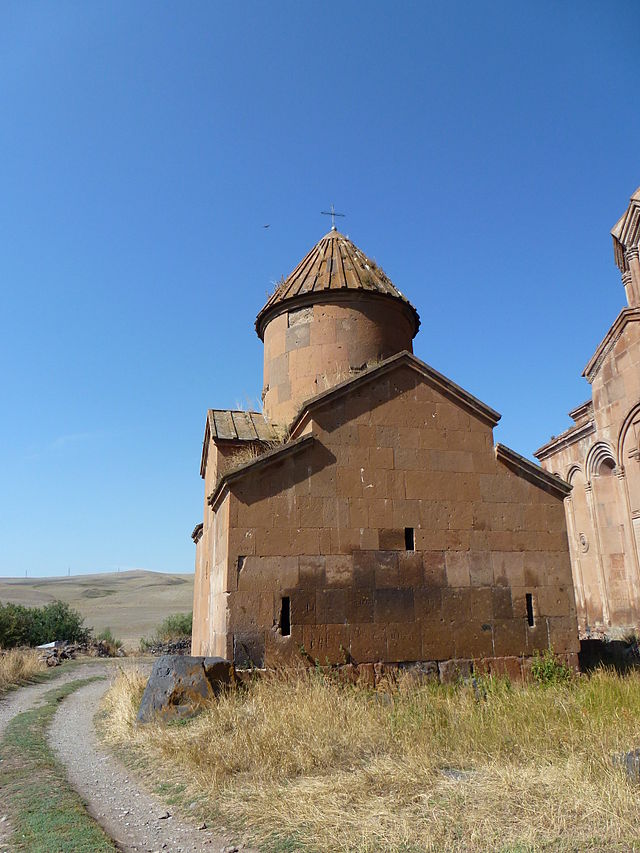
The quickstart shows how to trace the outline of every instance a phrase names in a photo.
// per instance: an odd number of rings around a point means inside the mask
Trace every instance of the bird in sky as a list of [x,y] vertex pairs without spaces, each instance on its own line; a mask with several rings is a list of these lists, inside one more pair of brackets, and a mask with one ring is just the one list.
[[270,226],[270,224],[267,224],[263,225],[263,228],[268,229]]

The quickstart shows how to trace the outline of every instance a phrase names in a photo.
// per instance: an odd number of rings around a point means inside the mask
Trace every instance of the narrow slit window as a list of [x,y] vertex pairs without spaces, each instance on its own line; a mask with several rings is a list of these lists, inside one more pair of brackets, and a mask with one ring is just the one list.
[[290,636],[291,632],[290,605],[290,597],[282,597],[281,606],[280,627],[282,636]]
[[245,556],[242,555],[237,557],[237,564],[236,583],[238,589],[239,584],[239,580],[240,574],[244,566]]
[[526,601],[527,619],[529,627],[533,627],[534,625],[533,597],[531,593],[526,593]]
[[415,551],[415,533],[414,528],[410,527],[405,527],[405,549],[409,551]]

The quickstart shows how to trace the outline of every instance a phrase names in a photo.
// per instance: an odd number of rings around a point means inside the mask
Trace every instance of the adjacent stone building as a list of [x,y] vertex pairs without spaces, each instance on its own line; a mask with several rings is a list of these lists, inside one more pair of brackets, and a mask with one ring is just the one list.
[[299,655],[322,663],[435,662],[483,660],[494,670],[519,674],[521,659],[550,646],[575,664],[578,646],[576,616],[563,501],[571,487],[492,439],[499,414],[412,354],[412,341],[419,328],[419,314],[379,267],[334,228],[305,257],[259,312],[255,327],[264,344],[264,413],[208,410],[201,463],[205,488],[204,521],[192,532],[197,550],[192,653],[230,657],[240,665],[268,666]]
[[640,260],[640,192],[639,188],[632,197],[628,208],[612,230],[615,261],[621,271],[628,307],[623,308],[582,373],[591,386],[591,398],[570,412],[574,425],[539,449],[535,454],[545,469],[559,475],[574,487],[565,502],[580,634],[584,638],[620,638],[640,629]]

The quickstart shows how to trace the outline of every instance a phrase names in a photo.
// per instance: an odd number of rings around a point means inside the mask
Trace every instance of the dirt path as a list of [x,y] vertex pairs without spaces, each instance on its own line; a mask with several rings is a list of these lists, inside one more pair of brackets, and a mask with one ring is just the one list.
[[[9,722],[16,716],[42,704],[42,696],[54,688],[78,679],[94,676],[103,676],[107,674],[108,670],[104,663],[89,663],[84,666],[61,672],[52,679],[12,690],[5,694],[0,700],[0,741]],[[0,851],[4,852],[9,839],[12,833],[12,827],[4,808],[0,794]],[[0,751],[0,774],[2,766],[2,755]]]
[[[49,733],[49,740],[58,758],[65,767],[69,780],[87,805],[90,814],[116,842],[123,851],[157,851],[161,853],[185,853],[189,851],[235,851],[239,849],[229,840],[207,829],[198,829],[195,823],[172,815],[173,808],[140,787],[123,765],[102,748],[96,737],[93,720],[101,698],[108,687],[107,682],[95,682],[80,689],[67,698],[57,712]],[[241,847],[245,853],[258,853]]]
[[22,687],[7,693],[0,700],[0,739],[11,719],[17,715],[38,706],[43,695],[53,688],[77,679],[100,675],[106,675],[108,671],[104,663],[91,663],[79,668],[75,668],[66,672],[62,672],[55,678],[44,682]]

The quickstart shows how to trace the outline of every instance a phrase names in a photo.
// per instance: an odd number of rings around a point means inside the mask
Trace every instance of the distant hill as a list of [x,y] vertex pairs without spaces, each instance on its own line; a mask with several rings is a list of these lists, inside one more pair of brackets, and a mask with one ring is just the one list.
[[85,617],[85,626],[94,628],[96,634],[106,627],[129,648],[137,648],[140,638],[150,636],[161,621],[170,614],[192,611],[194,580],[194,574],[168,574],[139,570],[130,571],[49,578],[0,578],[0,601],[32,606],[40,606],[54,600],[61,600],[68,603]]

